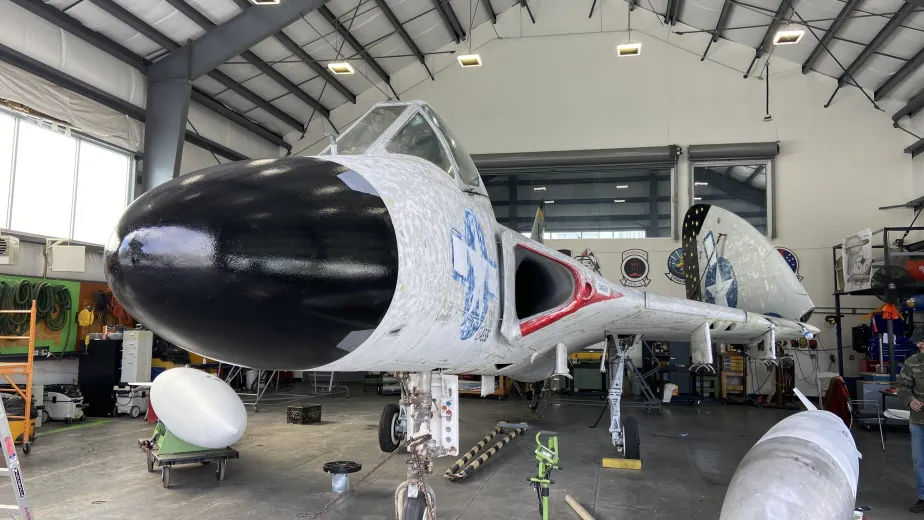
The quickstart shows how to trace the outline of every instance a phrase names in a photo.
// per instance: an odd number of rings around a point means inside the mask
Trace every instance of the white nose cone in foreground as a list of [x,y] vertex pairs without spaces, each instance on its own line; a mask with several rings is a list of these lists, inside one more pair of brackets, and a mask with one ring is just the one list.
[[151,403],[158,417],[170,431],[182,440],[188,443],[210,449],[224,448],[233,444],[241,438],[246,428],[247,422],[246,410],[240,398],[228,384],[213,375],[197,370],[183,367],[167,370],[155,378],[152,385],[150,397]]

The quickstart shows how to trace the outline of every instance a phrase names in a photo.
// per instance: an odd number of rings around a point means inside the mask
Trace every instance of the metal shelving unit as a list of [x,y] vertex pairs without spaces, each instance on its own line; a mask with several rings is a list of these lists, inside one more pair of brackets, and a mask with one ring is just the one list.
[[[881,252],[881,257],[874,257],[872,265],[874,274],[877,268],[892,266],[903,267],[908,258],[919,258],[924,259],[924,250],[911,252],[907,251],[891,251],[890,246],[891,242],[900,234],[915,231],[924,231],[924,227],[888,227],[873,232],[872,236],[882,235],[882,244],[873,244],[874,253]],[[832,269],[835,290],[833,294],[835,303],[835,325],[838,360],[838,374],[844,376],[843,353],[843,343],[841,317],[841,298],[847,296],[875,296],[871,290],[844,292],[841,286],[837,264],[838,258],[844,255],[837,252],[843,249],[843,244],[837,244],[832,247]],[[897,363],[892,362],[895,358],[894,347],[895,347],[893,325],[891,320],[887,320],[887,335],[886,344],[889,354],[889,373],[891,382],[895,380],[897,368]],[[917,286],[924,294],[924,282],[918,282]]]

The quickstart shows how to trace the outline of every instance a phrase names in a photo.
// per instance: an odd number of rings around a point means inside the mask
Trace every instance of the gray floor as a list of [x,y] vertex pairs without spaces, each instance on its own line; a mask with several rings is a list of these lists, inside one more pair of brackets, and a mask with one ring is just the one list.
[[[135,441],[150,434],[152,429],[139,419],[122,418],[105,423],[40,435],[31,455],[22,458],[27,487],[39,520],[88,518],[99,519],[174,519],[309,518],[332,499],[329,477],[320,470],[325,461],[356,460],[369,469],[385,457],[377,448],[377,420],[382,407],[395,398],[354,392],[352,398],[321,398],[324,422],[319,425],[286,425],[283,408],[251,413],[247,435],[237,444],[242,458],[229,464],[227,480],[217,483],[212,466],[187,466],[174,470],[171,489],[162,489],[159,473],[149,474]],[[470,447],[499,420],[528,420],[543,428],[559,430],[563,471],[553,474],[552,519],[577,518],[564,502],[565,493],[574,496],[599,520],[643,517],[647,519],[717,519],[727,484],[744,453],[775,422],[792,412],[737,406],[704,405],[695,408],[682,405],[666,408],[662,416],[639,413],[643,461],[642,471],[600,469],[600,457],[611,455],[605,419],[599,429],[588,428],[598,416],[602,402],[557,401],[541,418],[532,417],[521,401],[466,399],[462,401],[463,440]],[[514,441],[472,477],[462,483],[450,483],[436,475],[430,480],[437,493],[437,515],[439,519],[482,520],[488,518],[537,519],[536,496],[525,480],[535,474],[534,443],[531,435]],[[873,506],[867,518],[900,520],[920,517],[906,512],[915,497],[907,433],[892,433],[887,440],[887,452],[880,451],[877,434],[860,431],[854,432],[863,455],[858,503]],[[404,457],[395,456],[358,488],[356,494],[326,515],[324,519],[393,519],[393,491],[405,475]],[[0,502],[8,502],[11,491],[7,482],[0,490]],[[453,460],[439,459],[436,468],[440,475]]]

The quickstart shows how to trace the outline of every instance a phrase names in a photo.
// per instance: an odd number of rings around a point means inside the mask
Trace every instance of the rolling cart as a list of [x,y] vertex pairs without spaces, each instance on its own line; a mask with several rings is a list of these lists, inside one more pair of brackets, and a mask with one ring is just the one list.
[[167,430],[163,423],[158,422],[155,428],[155,433],[152,439],[139,439],[138,446],[145,452],[147,469],[150,472],[154,472],[154,467],[159,467],[161,471],[162,482],[164,489],[169,488],[171,481],[171,469],[174,465],[189,464],[208,464],[216,461],[216,480],[221,481],[225,479],[227,464],[229,459],[239,459],[239,452],[230,447],[215,449],[208,449],[192,445],[184,442]]

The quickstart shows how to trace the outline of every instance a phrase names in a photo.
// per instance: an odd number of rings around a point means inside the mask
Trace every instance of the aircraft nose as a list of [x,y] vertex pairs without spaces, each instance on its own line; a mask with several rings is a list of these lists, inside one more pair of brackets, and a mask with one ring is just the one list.
[[290,157],[232,163],[216,166],[172,180],[140,196],[124,213],[105,250],[105,270],[109,285],[124,308],[141,323],[175,344],[215,360],[256,368],[273,369],[311,369],[344,357],[377,327],[391,303],[397,283],[398,259],[396,236],[388,210],[375,189],[358,173],[334,162],[308,157]]

